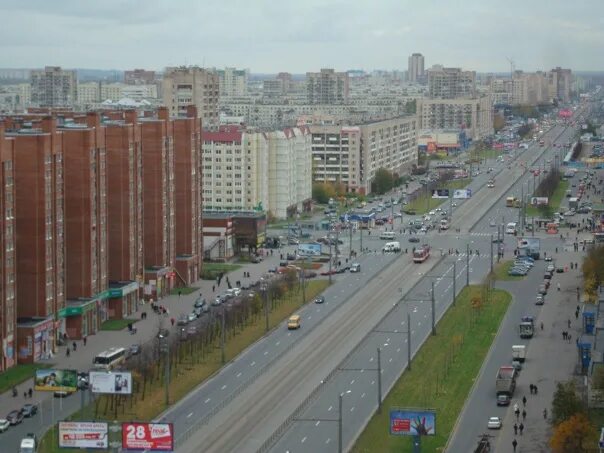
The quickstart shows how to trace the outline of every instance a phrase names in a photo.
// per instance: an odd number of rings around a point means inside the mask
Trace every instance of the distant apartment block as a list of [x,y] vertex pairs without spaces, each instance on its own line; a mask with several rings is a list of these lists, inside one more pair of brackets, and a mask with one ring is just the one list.
[[17,275],[15,249],[16,245],[15,200],[14,169],[15,153],[14,140],[5,138],[4,126],[0,122],[0,163],[2,167],[0,174],[0,210],[3,214],[0,218],[0,276],[3,282],[0,286],[0,373],[15,365],[17,361],[16,352],[17,334],[16,330],[17,320],[17,301],[16,297],[17,289]]
[[476,75],[475,71],[464,71],[459,68],[445,68],[441,66],[434,66],[427,71],[428,77],[428,94],[430,98],[451,99],[469,97],[474,97],[476,94]]
[[321,69],[319,73],[308,72],[306,75],[306,82],[307,102],[310,104],[341,104],[348,102],[349,92],[349,81],[348,74],[344,72],[336,72],[332,69]]
[[573,78],[572,73],[570,69],[564,69],[557,67],[548,72],[548,90],[549,96],[553,99],[557,99],[558,101],[566,103],[570,101]]
[[124,73],[124,83],[130,85],[150,85],[156,83],[156,75],[155,71],[142,69],[136,69],[132,70],[126,70]]
[[219,78],[216,72],[197,67],[170,67],[165,69],[162,85],[163,102],[171,116],[185,115],[189,105],[195,105],[206,129],[217,129],[219,122]]
[[31,86],[31,101],[35,106],[44,107],[69,107],[74,105],[77,99],[77,74],[75,70],[64,70],[59,67],[48,66],[41,70],[32,70],[30,82]]
[[493,133],[493,117],[491,96],[486,95],[477,98],[469,99],[424,99],[417,102],[417,113],[419,120],[419,126],[421,130],[464,130],[467,137],[476,140],[483,138]]
[[536,105],[549,102],[548,83],[547,75],[543,72],[529,73],[525,73],[521,71],[514,71],[512,79],[506,78],[502,78],[492,79],[488,85],[494,104],[526,105]]
[[416,83],[422,80],[424,76],[424,56],[420,53],[413,53],[408,59],[408,80],[411,82]]
[[243,96],[247,94],[248,70],[241,70],[234,68],[225,68],[224,70],[216,70],[219,81],[219,92],[220,96],[232,97],[233,96]]

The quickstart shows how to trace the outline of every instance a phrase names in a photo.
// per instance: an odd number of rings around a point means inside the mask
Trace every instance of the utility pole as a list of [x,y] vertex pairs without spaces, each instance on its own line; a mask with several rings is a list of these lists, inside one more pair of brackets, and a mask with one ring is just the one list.
[[435,322],[435,296],[434,285],[435,287],[434,281],[431,281],[431,305],[432,325],[432,335],[436,335]]
[[456,261],[454,261],[453,264],[453,305],[455,304],[456,296]]
[[263,287],[264,302],[265,320],[265,331],[268,332],[269,330],[269,317],[268,300],[268,296],[266,284]]
[[382,392],[381,385],[381,351],[379,347],[377,349],[377,371],[378,375],[377,379],[378,385],[378,407],[377,411],[379,415],[381,412],[382,401],[381,396]]
[[411,370],[411,329],[410,314],[408,310],[407,311],[407,344],[408,364],[408,370]]
[[225,356],[225,342],[226,338],[225,325],[225,307],[223,303],[222,305],[221,316],[221,361],[224,365],[226,361]]
[[352,257],[352,222],[350,222],[349,225],[349,259],[353,258]]
[[497,248],[498,246],[497,255],[497,262],[499,263],[501,255],[500,250],[501,244],[500,227],[498,224],[497,229]]
[[363,233],[362,235],[363,229],[361,225],[359,225],[360,237],[360,251],[362,254],[363,250]]
[[339,398],[338,405],[339,409],[338,426],[338,453],[342,453],[343,449],[342,428],[342,418],[343,394],[339,394]]
[[329,282],[331,285],[332,281],[332,260],[333,262],[332,255],[332,237],[331,232],[329,235],[328,233],[329,247]]
[[391,218],[392,224],[391,230],[394,231],[394,199],[391,195]]
[[493,252],[494,254],[493,247],[493,235],[490,236],[491,241],[490,246],[491,244],[490,251],[490,271],[492,274],[493,270]]
[[521,224],[521,216],[522,208],[524,201],[524,193],[523,191],[524,187],[525,186],[521,185],[521,193],[520,204],[520,208],[518,214],[518,223]]
[[466,251],[466,286],[469,286],[469,277],[470,269],[469,250],[469,244],[467,244]]

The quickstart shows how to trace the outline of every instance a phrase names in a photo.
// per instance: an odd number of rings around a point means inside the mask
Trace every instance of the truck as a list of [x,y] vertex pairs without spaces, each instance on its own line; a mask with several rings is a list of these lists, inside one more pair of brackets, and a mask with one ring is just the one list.
[[521,362],[521,363],[525,361],[526,357],[526,346],[524,345],[513,345],[512,348],[512,359]]
[[506,197],[506,207],[510,207],[519,208],[521,203],[520,204],[520,200],[516,197],[512,196],[508,197]]
[[578,198],[576,197],[573,197],[569,198],[569,209],[575,209],[575,211],[578,207]]
[[415,250],[414,249],[413,256],[413,262],[416,263],[421,263],[427,260],[430,255],[430,246],[427,244],[423,244],[423,245]]
[[519,325],[519,333],[521,338],[532,338],[534,333],[534,318],[531,316],[523,316]]
[[510,365],[501,366],[498,371],[496,377],[496,396],[505,395],[511,397],[514,392],[516,384],[516,379],[517,371],[514,367]]

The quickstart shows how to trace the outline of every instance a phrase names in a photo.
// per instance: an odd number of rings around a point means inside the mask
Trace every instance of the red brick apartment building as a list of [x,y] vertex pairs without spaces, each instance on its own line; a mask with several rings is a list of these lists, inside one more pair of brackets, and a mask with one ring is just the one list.
[[175,286],[187,285],[197,280],[202,264],[201,124],[194,107],[187,109],[186,117],[169,118],[165,107],[140,119],[135,111],[78,114],[66,111],[51,115],[42,113],[1,118],[0,154],[3,170],[0,176],[0,207],[6,214],[0,222],[0,274],[4,280],[0,288],[0,334],[2,342],[0,371],[18,362],[32,363],[55,352],[57,343],[66,333],[70,339],[95,334],[103,320],[130,316],[136,311],[140,298],[158,299]]

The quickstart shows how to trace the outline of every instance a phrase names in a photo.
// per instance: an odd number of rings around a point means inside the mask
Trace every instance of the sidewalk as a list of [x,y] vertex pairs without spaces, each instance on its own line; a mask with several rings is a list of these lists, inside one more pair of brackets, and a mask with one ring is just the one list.
[[[576,321],[574,313],[577,305],[575,288],[582,285],[580,273],[576,270],[561,274],[555,274],[544,305],[536,321],[536,334],[528,343],[526,360],[519,375],[514,396],[503,421],[503,427],[496,441],[496,452],[513,452],[512,442],[515,437],[518,443],[517,453],[538,453],[551,451],[548,444],[552,431],[549,421],[551,414],[551,404],[557,382],[567,381],[573,379],[577,362],[577,357],[575,339],[579,336],[581,328],[581,318]],[[527,415],[525,420],[520,416],[517,422],[513,410],[514,404],[518,404],[522,414],[523,406],[522,399],[525,395],[527,399],[526,410]],[[581,262],[582,253],[564,253],[563,260]],[[514,435],[513,426],[515,422],[524,424],[524,434]],[[525,299],[516,301],[523,304],[534,304],[534,294],[530,294]],[[571,341],[562,340],[562,331],[568,331],[571,336]],[[530,384],[537,385],[538,394],[530,394]],[[543,419],[543,409],[547,409],[548,421]],[[559,281],[563,290],[558,292],[555,287]],[[503,287],[512,284],[508,282],[498,285]],[[567,327],[570,318],[572,327]],[[518,338],[518,344],[525,343]],[[541,322],[544,327],[542,332],[540,326]]]
[[[169,295],[156,302],[167,307],[169,311],[169,317],[155,315],[148,304],[140,305],[136,313],[130,317],[139,319],[136,324],[137,334],[132,336],[127,329],[120,331],[100,331],[96,334],[88,336],[86,346],[80,341],[76,341],[77,350],[73,351],[72,340],[69,341],[70,357],[66,356],[66,346],[59,347],[57,355],[40,363],[47,362],[60,369],[76,369],[80,371],[87,371],[91,368],[93,356],[103,351],[116,346],[127,347],[136,343],[144,343],[150,340],[156,333],[161,322],[165,328],[170,328],[170,317],[178,318],[180,314],[190,314],[195,300],[201,293],[209,303],[218,294],[226,290],[228,286],[223,278],[221,285],[212,290],[213,285],[216,285],[216,281],[200,280],[191,285],[200,289],[188,295]],[[241,268],[227,274],[232,286],[236,281],[247,282],[255,282],[271,268],[278,266],[280,259],[280,253],[293,250],[296,246],[291,246],[280,249],[274,249],[273,256],[265,256],[262,262],[255,264],[251,263],[243,264]],[[52,392],[34,392],[34,398],[23,400],[23,393],[33,386],[33,375],[32,378],[17,386],[18,397],[14,398],[10,390],[0,395],[0,407],[4,408],[6,413],[13,409],[17,409],[27,402],[39,402],[52,397]],[[146,320],[140,320],[142,311],[148,315]],[[243,271],[250,272],[250,278],[243,278]]]

